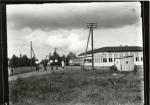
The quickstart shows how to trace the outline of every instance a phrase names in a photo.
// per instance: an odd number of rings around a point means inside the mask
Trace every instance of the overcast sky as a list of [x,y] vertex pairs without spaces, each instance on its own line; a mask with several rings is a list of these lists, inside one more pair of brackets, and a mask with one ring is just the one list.
[[141,15],[141,6],[139,2],[129,2],[127,3],[123,2],[119,3],[115,2],[111,3],[104,3],[76,3],[44,4],[28,5],[30,4],[22,5],[7,5],[7,17],[8,51],[8,55],[10,58],[13,54],[17,55],[22,54],[30,55],[30,41],[32,41],[34,50],[36,57],[40,60],[50,53],[53,53],[55,47],[60,55],[64,54],[68,54],[71,50],[72,51],[78,54],[85,51],[86,44],[89,31],[86,27],[86,23],[91,22],[97,22],[97,27],[94,31],[94,48],[98,48],[106,46],[117,46],[121,45],[142,46],[142,27],[140,13]]

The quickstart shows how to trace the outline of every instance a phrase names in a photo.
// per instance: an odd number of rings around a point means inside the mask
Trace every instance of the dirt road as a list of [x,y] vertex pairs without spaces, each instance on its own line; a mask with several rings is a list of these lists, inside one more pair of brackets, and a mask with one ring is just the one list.
[[[25,78],[33,76],[43,75],[49,73],[51,73],[52,72],[50,68],[47,68],[47,70],[41,70],[27,73],[17,75],[11,76],[9,77],[9,81],[17,80],[17,78]],[[58,70],[56,70],[54,67],[54,71],[57,71],[64,70],[62,68],[58,68]]]

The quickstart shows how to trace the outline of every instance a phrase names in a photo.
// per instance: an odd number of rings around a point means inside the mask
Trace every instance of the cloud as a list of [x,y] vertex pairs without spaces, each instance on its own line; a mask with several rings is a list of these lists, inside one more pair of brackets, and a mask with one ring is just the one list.
[[122,27],[128,25],[132,25],[137,23],[140,16],[140,3],[137,2],[133,3],[128,3],[124,2],[124,3],[80,3],[54,4],[34,5],[11,5],[7,6],[7,19],[9,23],[8,25],[11,24],[13,28],[17,29],[21,29],[27,27],[28,27],[34,30],[35,29],[51,30],[64,29],[69,29],[67,30],[83,28],[87,27],[85,26],[87,22],[95,22],[99,23],[97,28],[115,28]]
[[[30,58],[30,41],[32,41],[35,54],[40,60],[50,53],[53,53],[55,47],[60,55],[67,54],[71,51],[78,53],[78,54],[85,51],[86,43],[89,31],[86,27],[86,22],[97,22],[98,26],[96,30],[94,30],[94,48],[99,48],[105,46],[116,45],[116,46],[121,44],[124,45],[128,44],[129,45],[141,45],[141,35],[142,35],[140,17],[140,3],[136,2],[134,3],[128,2],[130,3],[79,3],[55,4],[33,5],[7,5],[7,26],[8,32],[7,30],[8,36],[8,54],[10,58],[14,54],[20,55],[20,53],[27,54]],[[89,48],[92,46],[89,42]]]

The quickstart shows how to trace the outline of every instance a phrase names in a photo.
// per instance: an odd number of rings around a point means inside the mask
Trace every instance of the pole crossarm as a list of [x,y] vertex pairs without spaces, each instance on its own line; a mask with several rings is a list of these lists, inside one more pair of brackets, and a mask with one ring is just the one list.
[[97,27],[97,23],[87,23],[87,28],[96,28]]

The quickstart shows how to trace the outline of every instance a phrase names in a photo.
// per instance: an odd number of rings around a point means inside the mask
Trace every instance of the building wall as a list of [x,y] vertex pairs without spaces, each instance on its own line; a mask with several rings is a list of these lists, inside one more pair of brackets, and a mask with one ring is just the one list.
[[133,71],[134,69],[134,60],[133,62],[134,58],[135,57],[127,57],[129,58],[125,58],[119,59],[119,58],[115,60],[115,64],[117,68],[117,70],[122,71]]
[[120,59],[116,59],[115,64],[115,65],[117,69],[117,70],[121,70]]
[[[121,59],[122,71],[133,71],[134,69],[134,64],[133,57],[128,57],[130,58]],[[128,62],[128,63],[127,64],[127,62]]]
[[[116,58],[120,58],[126,56],[134,56],[134,64],[137,65],[143,65],[143,52],[110,52],[112,53],[106,52],[102,52],[98,53],[95,53],[94,56],[94,66],[110,66],[114,65],[115,61]],[[88,60],[85,64],[85,66],[91,66],[91,63],[93,62],[87,62],[92,60],[89,60],[93,58],[91,57],[87,57]],[[83,62],[84,56],[80,56],[82,59],[82,64]]]

